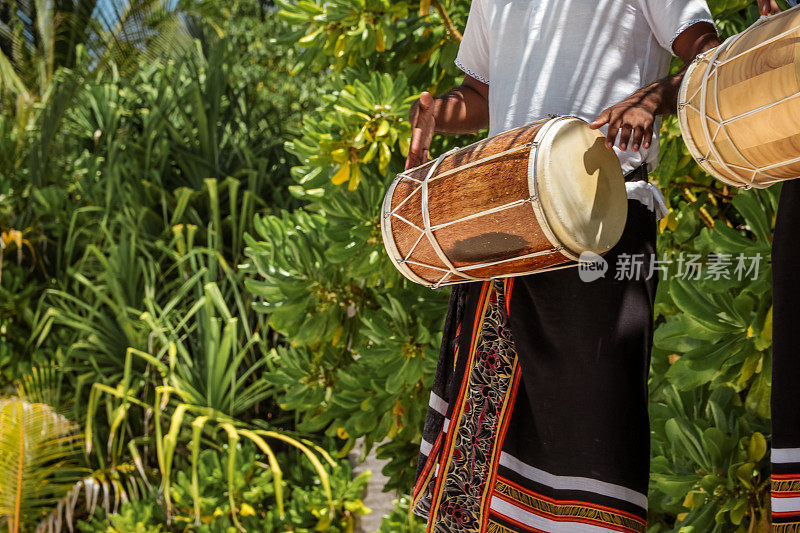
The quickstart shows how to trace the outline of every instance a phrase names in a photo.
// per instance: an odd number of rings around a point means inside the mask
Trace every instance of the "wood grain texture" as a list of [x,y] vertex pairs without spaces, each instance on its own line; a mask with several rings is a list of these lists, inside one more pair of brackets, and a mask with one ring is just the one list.
[[[700,61],[685,79],[687,104],[682,134],[697,146],[699,153],[709,156],[709,163],[720,175],[745,186],[752,176],[752,170],[728,169],[716,162],[703,129],[703,122],[708,126],[713,144],[723,163],[751,168],[775,167],[756,174],[756,186],[767,186],[772,178],[792,179],[800,176],[800,161],[784,163],[800,156],[800,53],[800,29],[792,29],[800,26],[800,9],[795,8],[767,20],[748,29],[727,49],[720,52],[716,60],[721,63],[712,71],[706,84],[705,115],[698,112],[701,107],[701,89],[704,74],[709,67],[708,61]],[[790,30],[789,34],[758,48],[759,44]],[[721,129],[717,123],[728,121]],[[710,51],[705,54],[709,59],[714,53]]]
[[[530,147],[458,171],[441,178],[435,176],[533,141],[545,120],[523,127],[508,131],[457,151],[443,159],[429,184],[429,210],[431,226],[446,225],[434,231],[435,238],[450,261],[458,268],[518,257],[551,249],[552,245],[542,230],[530,204],[526,203],[497,212],[479,215],[485,211],[528,198],[528,162]],[[423,222],[420,185],[415,180],[400,177],[390,202],[391,209],[411,224],[402,221],[394,216],[392,220],[392,235],[402,258],[442,269],[447,269],[426,237],[419,239]],[[496,265],[468,271],[472,275],[478,277],[494,277],[526,272],[567,262],[568,258],[558,252],[545,256],[514,260]],[[442,270],[406,263],[414,273],[431,283],[439,282],[445,274]],[[433,163],[429,163],[406,173],[412,178],[423,181]],[[444,279],[444,283],[461,280],[451,274]]]

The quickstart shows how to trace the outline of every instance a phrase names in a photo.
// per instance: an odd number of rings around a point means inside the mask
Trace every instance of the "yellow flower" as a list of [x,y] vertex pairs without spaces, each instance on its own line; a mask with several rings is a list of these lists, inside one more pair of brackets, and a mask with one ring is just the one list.
[[334,185],[339,185],[349,180],[350,176],[350,166],[349,162],[345,162],[345,163],[341,165],[340,169],[333,175],[331,179]]

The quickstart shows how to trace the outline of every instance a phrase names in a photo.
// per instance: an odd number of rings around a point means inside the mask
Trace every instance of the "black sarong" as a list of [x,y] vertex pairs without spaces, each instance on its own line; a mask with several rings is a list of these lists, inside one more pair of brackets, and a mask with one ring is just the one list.
[[[620,242],[605,257],[610,267],[604,278],[583,283],[575,268],[485,282],[454,286],[425,426],[413,499],[413,512],[428,519],[428,530],[441,533],[549,531],[592,532],[608,531],[645,532],[649,470],[649,427],[647,409],[647,380],[653,329],[653,306],[658,276],[647,276],[655,250],[655,215],[638,201],[629,200],[627,224]],[[623,254],[641,254],[644,274],[637,279],[615,279],[615,266]],[[626,178],[647,178],[643,168]]]
[[772,249],[773,303],[773,347],[771,413],[772,418],[771,485],[771,506],[774,531],[779,533],[800,532],[800,387],[797,382],[800,375],[800,352],[794,332],[800,322],[800,284],[798,278],[800,263],[800,241],[797,236],[800,219],[800,181],[792,180],[783,184],[776,221]]

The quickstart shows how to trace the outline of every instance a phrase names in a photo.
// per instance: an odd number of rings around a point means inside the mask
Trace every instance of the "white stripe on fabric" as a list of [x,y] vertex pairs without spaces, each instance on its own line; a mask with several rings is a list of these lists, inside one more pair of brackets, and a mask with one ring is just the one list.
[[443,433],[446,433],[449,427],[450,419],[445,418],[443,425]]
[[773,512],[781,513],[790,512],[800,512],[800,497],[773,497],[771,499],[772,505],[771,507]]
[[771,463],[800,463],[800,448],[773,448],[771,452]]
[[492,496],[490,504],[490,508],[497,513],[508,518],[515,520],[525,525],[544,531],[557,531],[560,533],[602,533],[618,530],[601,526],[571,521],[555,521],[531,512],[515,505],[497,496]]
[[420,449],[420,453],[423,455],[427,456],[429,455],[432,448],[432,444],[428,442],[424,439],[421,440]]
[[443,399],[437,395],[432,391],[430,395],[429,407],[440,414],[446,416],[447,411],[448,407],[448,403]]
[[625,501],[647,510],[647,495],[622,486],[586,477],[561,476],[553,474],[526,464],[505,452],[501,452],[500,459],[501,465],[514,471],[523,477],[558,490],[573,490],[589,492]]

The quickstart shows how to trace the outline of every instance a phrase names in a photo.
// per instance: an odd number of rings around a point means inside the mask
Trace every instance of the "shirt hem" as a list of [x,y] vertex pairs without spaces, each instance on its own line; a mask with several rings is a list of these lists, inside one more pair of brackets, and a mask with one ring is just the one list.
[[456,58],[454,62],[457,67],[465,73],[477,80],[488,85],[489,83],[489,79],[473,71],[467,67],[462,63],[460,59]]
[[713,19],[706,17],[696,18],[689,21],[680,26],[673,36],[669,43],[669,50],[674,54],[674,50],[673,45],[675,40],[686,30],[690,27],[698,23],[705,22],[715,25],[715,23]]

